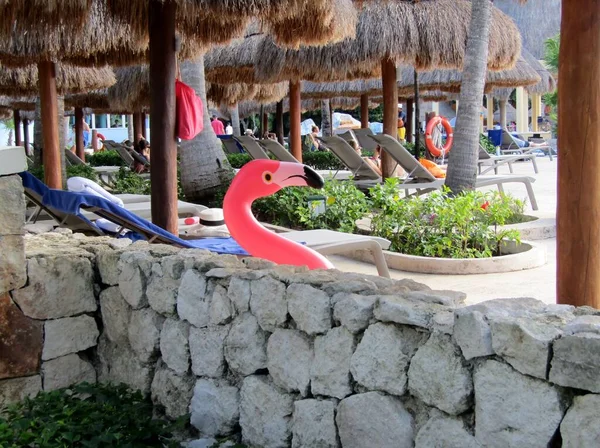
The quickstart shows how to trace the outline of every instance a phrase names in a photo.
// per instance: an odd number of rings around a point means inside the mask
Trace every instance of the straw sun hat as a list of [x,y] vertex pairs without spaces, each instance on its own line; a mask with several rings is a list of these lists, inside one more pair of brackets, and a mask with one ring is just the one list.
[[223,210],[220,208],[212,208],[208,209],[202,210],[197,217],[198,223],[192,225],[184,229],[186,235],[197,237],[221,237],[226,238],[230,237],[230,234],[224,220]]

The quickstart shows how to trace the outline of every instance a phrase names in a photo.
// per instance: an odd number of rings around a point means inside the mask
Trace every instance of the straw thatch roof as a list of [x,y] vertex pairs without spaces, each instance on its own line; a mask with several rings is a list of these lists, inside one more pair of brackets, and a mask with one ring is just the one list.
[[[57,66],[56,77],[57,92],[61,95],[68,93],[73,93],[86,92],[90,90],[109,87],[117,81],[111,68],[107,67],[94,69],[74,67],[67,64],[60,64]],[[0,94],[9,95],[35,95],[38,91],[38,70],[36,65],[30,65],[24,68],[14,68],[0,67]]]
[[530,52],[523,48],[522,53],[523,57],[527,62],[537,73],[541,80],[537,83],[528,87],[527,89],[529,93],[542,94],[552,92],[556,89],[557,85],[555,80],[551,73],[545,68],[543,64],[534,57]]
[[232,106],[243,101],[254,101],[261,104],[266,104],[276,102],[288,95],[288,83],[267,84],[259,85],[256,84],[252,85],[240,83],[224,85],[210,83],[207,87],[207,99],[211,102],[218,105]]
[[35,109],[36,97],[20,96],[0,96],[0,106],[23,111],[34,111]]
[[112,112],[108,97],[108,89],[98,89],[83,93],[66,95],[64,100],[65,104],[65,107],[73,108],[77,107],[82,108],[87,108],[95,110],[108,110]]
[[146,109],[149,105],[150,98],[149,71],[147,65],[134,66],[115,69],[115,73],[117,81],[107,92],[109,104],[116,109],[122,110],[141,111]]
[[[132,31],[131,25],[120,20],[112,18],[108,11],[104,0],[93,0],[87,14],[84,26],[80,29],[65,25],[48,22],[43,22],[29,29],[24,33],[19,31],[19,27],[15,25],[10,34],[0,39],[0,61],[6,65],[21,66],[48,60],[74,62],[78,64],[107,63],[121,64],[134,62],[136,58],[144,56],[147,46],[147,41],[136,36]],[[7,18],[1,17],[0,23]]]
[[529,0],[525,3],[512,0],[495,0],[494,5],[512,18],[521,32],[523,45],[537,59],[542,59],[544,55],[544,43],[546,39],[556,36],[560,30],[561,6],[561,0]]
[[[415,66],[420,70],[436,68],[460,68],[463,62],[468,32],[468,27],[471,10],[470,2],[466,0],[423,0],[418,2],[398,1],[368,3],[360,13],[355,39],[320,47],[305,47],[295,50],[278,47],[272,38],[266,37],[261,41],[255,59],[257,79],[267,83],[289,79],[304,79],[316,81],[326,81],[355,78],[359,76],[368,78],[378,76],[380,60],[390,58],[397,62]],[[510,18],[494,7],[491,22],[488,67],[492,70],[510,68],[516,63],[521,47],[519,32]]]
[[319,45],[326,42],[331,43],[339,42],[348,38],[353,39],[355,35],[358,16],[358,12],[354,6],[352,0],[330,0],[330,2],[307,2],[303,13],[280,18],[276,17],[265,22],[265,31],[269,34],[273,35],[276,43],[281,46],[293,48],[299,48],[300,44],[305,45]]

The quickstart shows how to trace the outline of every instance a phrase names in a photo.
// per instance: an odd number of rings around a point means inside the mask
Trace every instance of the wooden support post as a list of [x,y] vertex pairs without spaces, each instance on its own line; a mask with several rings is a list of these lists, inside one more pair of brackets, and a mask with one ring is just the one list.
[[21,122],[20,111],[16,109],[13,112],[14,136],[15,134],[15,146],[21,146],[23,145],[22,141],[21,126]]
[[366,130],[369,126],[369,96],[368,94],[364,94],[360,96],[360,98],[361,128]]
[[149,12],[150,30],[149,55],[150,63],[149,67],[151,100],[150,105],[152,127],[150,132],[152,145],[151,194],[151,207],[153,223],[174,234],[178,235],[177,158],[177,151],[175,133],[175,88],[176,68],[175,31],[176,3],[172,0],[161,1],[157,0],[149,0]]
[[56,189],[62,189],[61,158],[59,140],[59,125],[57,113],[58,105],[57,101],[56,78],[56,72],[55,63],[48,61],[38,63],[38,74],[41,108],[41,114],[43,129],[43,151],[44,181],[48,187]]
[[[383,133],[391,136],[397,139],[397,131],[398,109],[397,103],[398,97],[397,85],[396,66],[395,62],[390,59],[383,59],[382,64],[383,104]],[[382,174],[384,179],[393,176],[395,169],[395,164],[393,160],[386,151],[381,151],[381,162]]]
[[487,96],[487,130],[492,130],[494,127],[494,104],[493,95],[489,94]]
[[410,99],[406,101],[406,120],[405,124],[406,132],[406,141],[410,143],[414,141],[413,137],[414,121],[414,105],[413,100]]
[[98,133],[96,129],[92,129],[91,134],[91,142],[93,153],[94,153],[98,152],[99,148],[99,144]]
[[266,138],[266,134],[269,133],[268,120],[268,115],[270,115],[266,112],[264,112],[262,116],[262,133],[263,131],[261,138]]
[[133,129],[134,137],[133,142],[134,146],[136,145],[139,140],[139,136],[141,135],[143,136],[142,130],[143,126],[142,117],[142,113],[138,112],[137,112],[133,114]]
[[283,101],[279,101],[276,105],[275,126],[275,131],[277,138],[278,142],[282,145],[284,145],[284,137],[283,114]]
[[76,107],[74,111],[75,115],[75,126],[76,154],[81,160],[85,161],[84,139],[83,134],[83,120],[84,120],[82,108]]
[[571,0],[563,3],[560,36],[560,56],[558,76],[558,145],[560,153],[558,159],[557,253],[557,303],[600,308],[600,228],[598,224],[600,219],[600,134],[600,83],[600,9],[596,0]]
[[298,81],[291,81],[289,90],[290,104],[290,127],[289,144],[292,155],[302,163],[302,152],[301,131],[300,127],[301,123],[301,83]]
[[507,100],[503,98],[500,102],[499,107],[500,119],[500,123],[502,130],[506,130],[507,128],[507,116],[506,112]]
[[141,133],[145,140],[146,138],[147,140],[147,114],[145,113],[141,113]]
[[414,104],[415,110],[414,114],[415,136],[415,158],[418,160],[420,157],[420,142],[421,134],[420,111],[419,84],[418,79],[418,73],[415,68],[414,73]]
[[25,149],[26,154],[30,155],[30,148],[29,127],[29,121],[26,117],[23,120],[23,141]]

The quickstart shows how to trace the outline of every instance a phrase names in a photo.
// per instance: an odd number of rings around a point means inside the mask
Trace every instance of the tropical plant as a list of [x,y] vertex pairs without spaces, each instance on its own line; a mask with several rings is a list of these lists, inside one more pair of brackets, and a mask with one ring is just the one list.
[[186,415],[175,422],[153,418],[153,403],[138,391],[132,391],[124,385],[87,384],[83,383],[69,388],[40,393],[34,398],[27,398],[22,402],[10,406],[0,413],[0,446],[7,448],[34,447],[54,448],[75,447],[92,447],[96,448],[123,447],[137,448],[148,447],[179,447],[180,443],[173,435],[185,427]]
[[204,105],[203,109],[204,129],[193,140],[185,140],[181,141],[180,158],[181,182],[185,195],[188,199],[197,203],[202,203],[208,201],[222,185],[228,182],[234,175],[220,143],[212,128],[208,114],[206,95],[204,69],[204,57],[200,56],[195,61],[188,61],[181,64],[181,70],[182,80],[196,91],[201,98]]
[[121,166],[126,165],[116,150],[106,150],[104,151],[98,152],[90,155],[86,155],[86,161],[92,166]]
[[234,154],[227,154],[227,158],[232,168],[237,169],[241,168],[244,165],[252,160],[252,158],[249,154],[241,153],[236,153]]
[[519,231],[498,228],[513,221],[523,214],[524,202],[496,192],[466,191],[451,197],[449,189],[432,193],[426,197],[417,197],[401,200],[397,188],[398,178],[392,178],[370,190],[372,204],[376,211],[371,220],[372,234],[391,240],[391,250],[406,254],[431,257],[458,258],[483,258],[499,255],[502,242],[507,240],[520,242]]
[[496,148],[490,139],[486,136],[482,134],[480,134],[480,145],[490,154],[496,154]]
[[[554,37],[550,38],[545,41],[545,48],[544,61],[548,69],[554,74],[558,73],[558,67],[560,43],[560,33]],[[556,89],[554,92],[543,94],[543,103],[551,107],[550,118],[555,124],[553,127],[553,132],[555,136],[557,133],[558,107],[558,92]]]
[[[91,180],[95,182],[99,180],[97,174],[91,166],[85,165],[75,165],[71,166],[67,166],[66,169],[67,178],[76,177],[83,177]],[[44,181],[44,165],[36,167],[30,167],[29,172],[35,177],[43,181]]]
[[461,89],[459,99],[460,107],[457,116],[452,156],[449,160],[446,180],[445,184],[455,193],[474,188],[476,183],[479,139],[479,117],[487,70],[488,50],[492,5],[490,0],[471,1],[471,18],[463,66]]

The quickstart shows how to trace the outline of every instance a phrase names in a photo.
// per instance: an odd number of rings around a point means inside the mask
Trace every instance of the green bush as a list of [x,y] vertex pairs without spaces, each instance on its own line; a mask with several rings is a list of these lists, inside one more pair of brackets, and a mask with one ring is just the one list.
[[469,191],[452,198],[446,190],[432,193],[425,197],[417,197],[401,200],[397,188],[398,179],[388,179],[384,185],[378,185],[370,190],[372,204],[376,212],[372,219],[372,234],[391,240],[391,250],[406,254],[431,257],[458,258],[483,258],[499,255],[499,247],[502,240],[521,241],[518,230],[497,229],[508,223],[517,216],[523,214],[524,202],[496,192]]
[[[350,182],[343,182],[331,180],[326,182],[324,188],[320,190],[303,187],[286,188],[271,196],[257,200],[253,205],[253,211],[260,220],[273,224],[298,229],[329,229],[346,232],[353,232],[356,228],[355,221],[363,217],[369,210],[369,206],[366,196]],[[324,196],[326,200],[326,209],[324,213],[317,216],[313,215],[317,204],[308,201],[311,196]]]
[[187,417],[183,417],[175,423],[153,418],[152,403],[138,391],[134,392],[123,385],[81,384],[67,389],[39,393],[36,397],[8,407],[0,418],[0,446],[7,448],[30,447],[56,448],[73,447],[128,447],[132,448],[153,447],[179,447],[180,443],[174,439],[174,432],[183,428]]
[[126,165],[116,150],[106,150],[90,155],[86,155],[86,161],[92,166],[122,166]]
[[241,168],[241,167],[253,159],[251,157],[249,154],[241,153],[237,153],[239,154],[227,154],[227,158],[232,168],[237,169]]
[[347,169],[339,160],[334,154],[328,151],[316,151],[314,152],[304,152],[302,155],[303,163],[311,167],[316,170],[342,170]]
[[151,188],[150,180],[142,178],[141,176],[123,167],[121,167],[115,177],[115,180],[112,186],[112,192],[115,194],[138,194],[149,195]]
[[[423,136],[420,140],[419,145],[420,150],[419,153],[420,157],[424,157],[426,153],[427,150],[424,142],[424,138]],[[415,156],[415,143],[408,142],[403,145],[413,156]]]
[[483,148],[490,154],[496,155],[496,148],[493,144],[491,140],[486,136],[481,134],[480,137],[480,143]]

